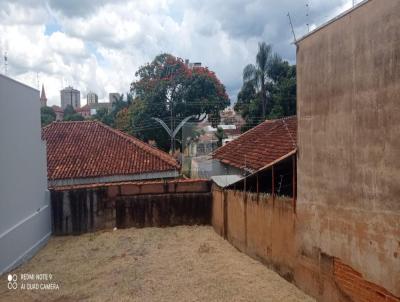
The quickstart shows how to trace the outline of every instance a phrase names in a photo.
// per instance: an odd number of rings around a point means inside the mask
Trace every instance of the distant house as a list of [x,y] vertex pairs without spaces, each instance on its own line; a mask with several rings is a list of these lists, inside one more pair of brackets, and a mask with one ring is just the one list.
[[62,121],[64,116],[64,112],[61,107],[57,106],[58,105],[53,105],[52,108],[54,111],[56,115],[56,121]]
[[76,109],[76,112],[81,115],[85,118],[87,118],[96,114],[99,109],[103,108],[107,109],[107,113],[108,112],[110,111],[112,107],[112,103],[109,103],[105,102],[103,103],[89,103],[86,105],[80,108]]
[[108,183],[112,182],[172,178],[179,176],[180,165],[172,156],[137,139],[96,121],[76,121],[74,122],[55,122],[43,128],[42,134],[47,144],[48,182],[50,188],[65,186]]
[[234,140],[216,150],[213,154],[213,158],[218,162],[213,165],[215,170],[214,175],[241,175],[243,176],[254,173],[295,153],[297,141],[297,120],[295,116],[272,120],[267,120],[254,128],[244,133]]
[[201,133],[196,139],[192,140],[188,147],[185,151],[185,155],[189,157],[190,163],[190,176],[193,178],[205,178],[209,179],[211,176],[215,175],[213,169],[213,161],[210,155],[218,148],[219,140],[216,135],[218,128],[223,130],[222,146],[240,136],[242,127],[244,123],[244,119],[231,108],[229,107],[220,113],[220,122],[217,127],[213,127],[211,122],[208,118],[197,125],[196,130]]

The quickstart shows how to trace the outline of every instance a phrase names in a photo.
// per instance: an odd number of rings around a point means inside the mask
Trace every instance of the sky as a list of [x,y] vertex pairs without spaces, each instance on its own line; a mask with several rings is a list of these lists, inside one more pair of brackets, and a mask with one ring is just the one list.
[[273,50],[291,63],[295,65],[295,48],[287,14],[290,13],[297,39],[308,32],[308,23],[311,30],[351,7],[352,0],[150,0],[0,0],[0,74],[5,72],[3,55],[7,51],[8,59],[7,75],[33,87],[37,88],[44,84],[49,105],[60,105],[60,90],[69,85],[81,90],[81,105],[86,104],[86,94],[91,91],[97,93],[100,101],[107,101],[109,92],[125,93],[129,91],[130,83],[135,80],[135,73],[139,67],[149,62],[158,54],[166,52],[193,62],[200,62],[214,72],[225,86],[233,104],[242,84],[242,70],[248,63],[254,63],[258,45],[262,41],[272,45]]

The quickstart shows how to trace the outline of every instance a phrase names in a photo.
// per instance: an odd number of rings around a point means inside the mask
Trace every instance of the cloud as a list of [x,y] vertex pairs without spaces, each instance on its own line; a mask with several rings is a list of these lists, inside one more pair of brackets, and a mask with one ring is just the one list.
[[192,61],[201,62],[215,72],[227,88],[229,94],[234,102],[242,83],[242,70],[246,64],[254,62],[258,41],[265,41],[273,45],[273,49],[290,62],[295,63],[295,48],[291,43],[293,39],[286,14],[290,11],[298,38],[307,32],[307,22],[313,28],[349,7],[351,0],[311,0],[308,18],[304,1],[288,0],[275,1],[271,0],[205,0],[201,1],[189,0],[154,0],[150,1],[128,0],[71,0],[67,1],[55,0],[2,0],[0,4],[0,51],[8,50],[9,56],[9,75],[36,87],[39,72],[39,82],[44,83],[50,104],[59,104],[59,91],[63,86],[70,84],[81,90],[82,98],[89,91],[95,91],[101,100],[107,100],[109,92],[127,92],[137,69],[160,53],[167,52]]

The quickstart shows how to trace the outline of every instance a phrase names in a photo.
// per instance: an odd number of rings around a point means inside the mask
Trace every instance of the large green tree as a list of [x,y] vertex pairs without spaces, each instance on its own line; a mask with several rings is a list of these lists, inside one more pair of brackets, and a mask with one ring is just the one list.
[[271,45],[268,45],[264,42],[259,43],[259,47],[258,52],[256,56],[256,64],[250,64],[245,67],[243,71],[243,81],[246,83],[251,83],[260,95],[262,112],[262,115],[265,119],[267,110],[267,101],[268,83],[270,72],[270,67],[272,63],[273,58]]
[[256,59],[257,65],[250,64],[245,67],[243,73],[243,85],[238,95],[237,101],[235,105],[235,110],[239,112],[245,120],[246,123],[242,130],[245,131],[253,127],[262,122],[267,118],[272,119],[296,114],[296,66],[291,65],[277,54],[272,53],[270,46],[260,42]]
[[179,122],[189,116],[194,115],[198,118],[203,114],[207,114],[215,126],[219,121],[219,112],[229,105],[229,99],[224,86],[219,80],[214,73],[207,68],[201,67],[189,68],[182,59],[173,56],[169,54],[160,54],[151,62],[141,67],[136,74],[139,79],[131,84],[131,93],[135,95],[136,99],[130,107],[132,133],[144,140],[155,140],[158,146],[166,150],[170,147],[169,136],[153,118],[159,118],[165,122],[171,129],[175,129]]
[[43,107],[41,107],[41,123],[42,127],[47,125],[56,120],[56,114],[53,109],[53,108],[45,106]]
[[66,121],[80,121],[84,120],[84,117],[76,112],[73,107],[69,103],[64,110],[63,120]]

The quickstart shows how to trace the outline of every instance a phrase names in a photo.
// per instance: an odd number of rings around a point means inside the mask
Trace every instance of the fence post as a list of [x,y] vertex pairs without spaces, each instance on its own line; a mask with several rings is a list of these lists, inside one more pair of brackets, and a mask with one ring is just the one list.
[[275,197],[275,178],[274,165],[272,165],[272,195],[273,203],[274,205]]
[[295,153],[292,157],[293,175],[292,182],[293,186],[292,190],[293,200],[293,205],[294,213],[296,213],[296,208],[297,190],[297,170],[296,166],[297,164],[296,159],[296,155]]

